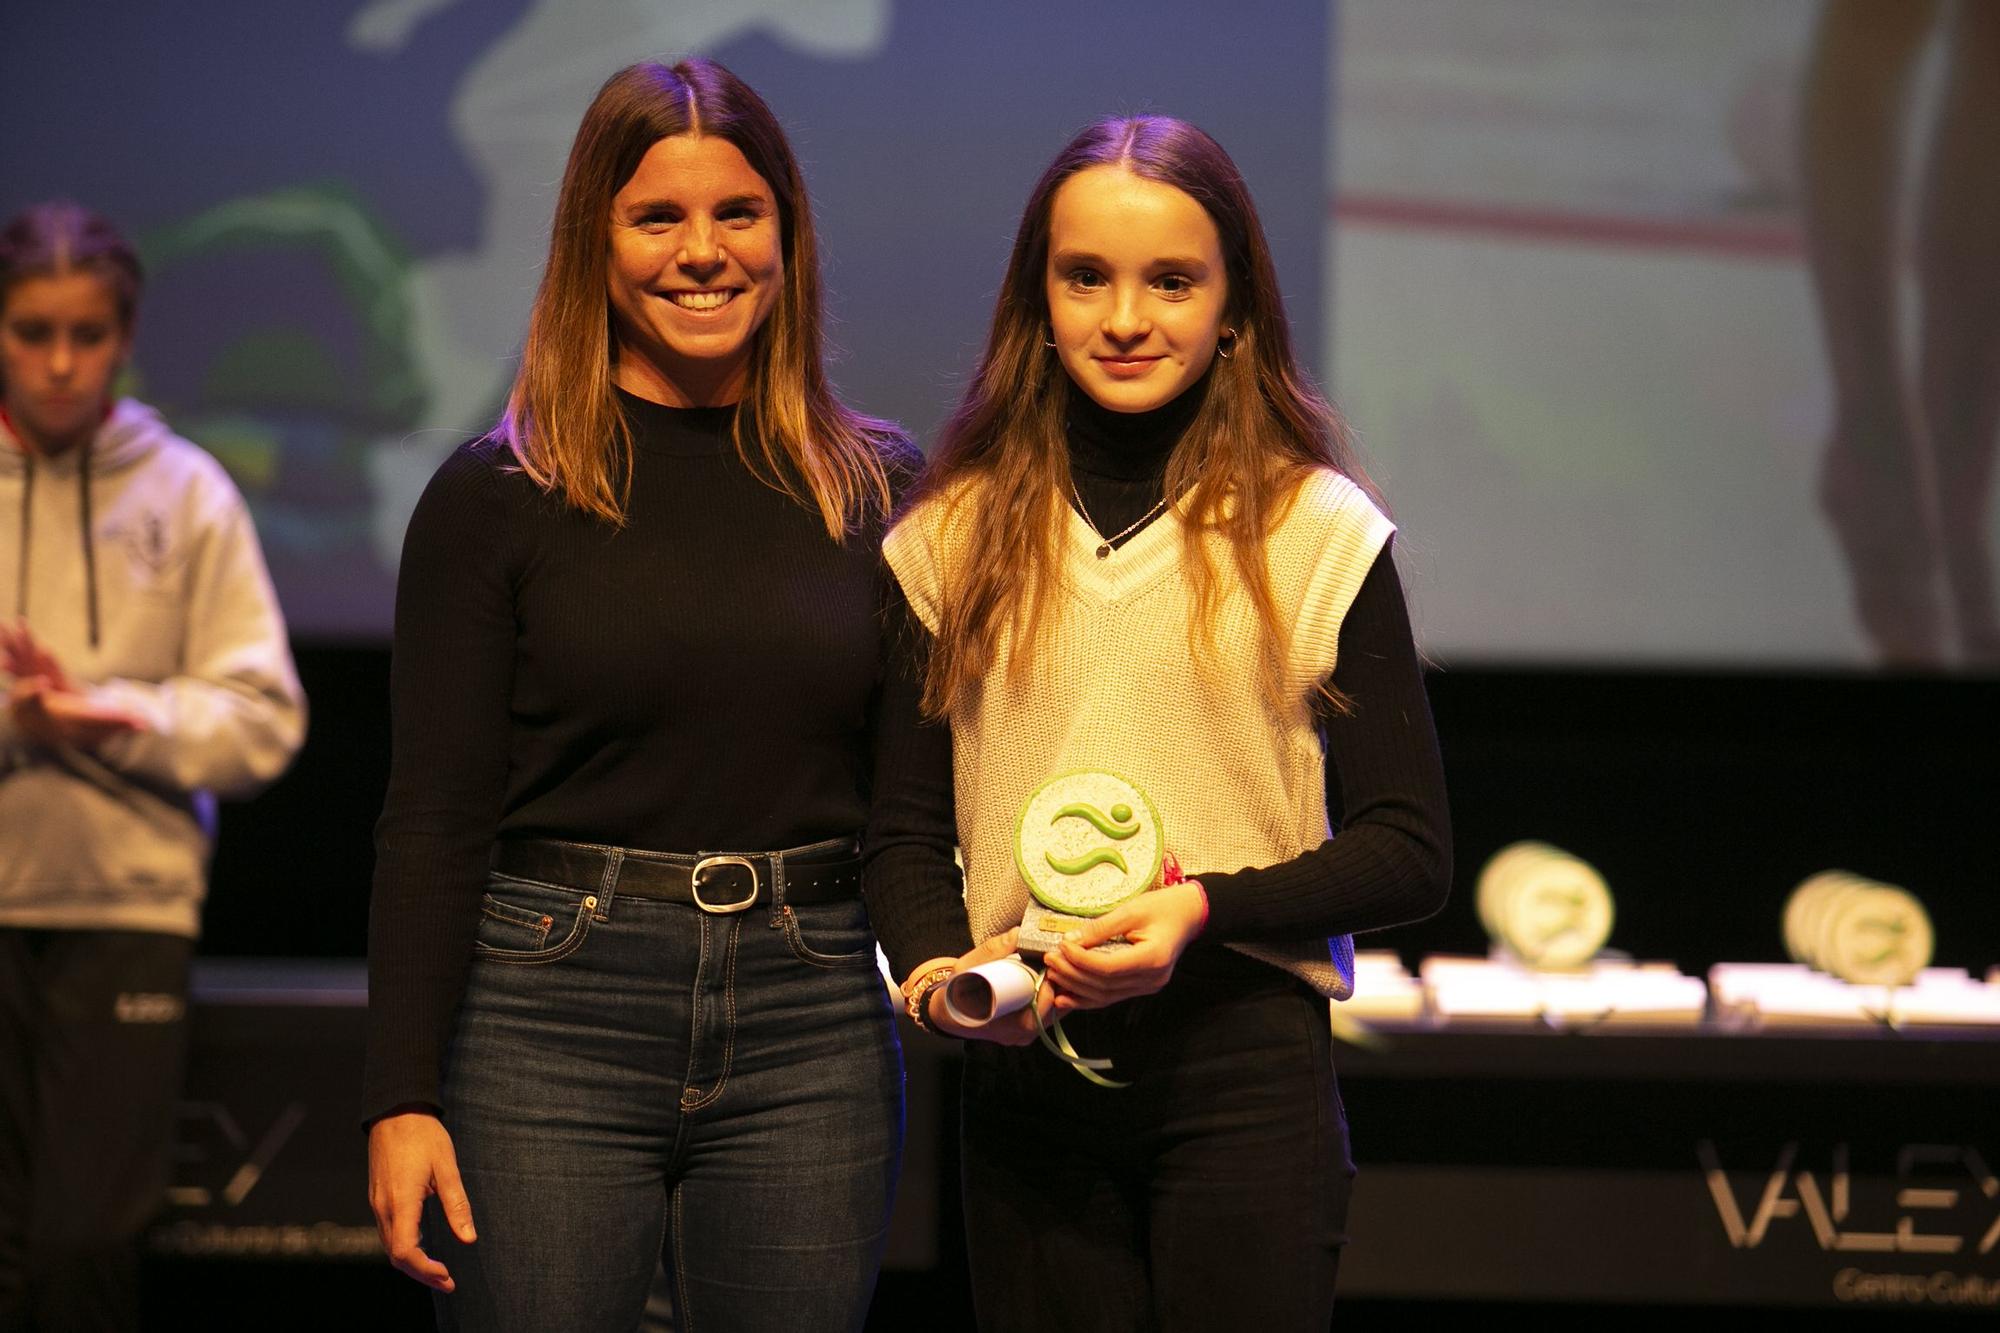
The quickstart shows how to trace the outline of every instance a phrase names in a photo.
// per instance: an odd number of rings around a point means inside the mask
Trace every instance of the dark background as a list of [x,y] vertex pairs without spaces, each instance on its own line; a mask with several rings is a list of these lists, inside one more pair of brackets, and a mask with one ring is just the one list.
[[[1990,848],[2000,784],[1992,749],[2000,687],[1988,681],[1916,676],[1698,674],[1460,668],[1433,670],[1429,684],[1451,791],[1456,867],[1452,901],[1433,921],[1362,938],[1362,947],[1396,948],[1412,968],[1424,954],[1486,950],[1471,902],[1479,866],[1508,841],[1538,837],[1583,857],[1606,875],[1618,907],[1611,947],[1700,974],[1717,961],[1781,961],[1780,913],[1785,896],[1806,876],[1833,867],[1906,886],[1924,902],[1936,925],[1938,963],[1982,970],[2000,961],[2000,880]],[[312,709],[310,737],[293,771],[253,803],[225,807],[202,948],[209,955],[345,956],[364,952],[372,833],[388,770],[387,648],[299,643],[295,650]]]

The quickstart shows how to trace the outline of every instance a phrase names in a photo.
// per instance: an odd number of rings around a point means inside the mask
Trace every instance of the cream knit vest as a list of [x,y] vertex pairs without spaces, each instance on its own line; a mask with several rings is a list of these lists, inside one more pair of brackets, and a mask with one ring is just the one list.
[[[1050,634],[1018,684],[1009,684],[1012,644],[1003,633],[996,660],[953,727],[956,809],[972,935],[980,941],[1018,924],[1029,898],[1013,857],[1014,823],[1026,798],[1049,777],[1078,768],[1110,769],[1141,786],[1162,815],[1166,845],[1190,871],[1263,867],[1294,857],[1329,837],[1322,748],[1311,711],[1312,689],[1334,669],[1341,620],[1394,527],[1349,480],[1329,470],[1309,475],[1266,544],[1273,596],[1293,632],[1283,675],[1289,710],[1273,717],[1258,686],[1260,626],[1224,538],[1208,535],[1212,565],[1227,582],[1212,650],[1199,664],[1188,648],[1192,593],[1181,562],[1182,522],[1173,508],[1104,560],[1095,557],[1099,536],[1065,506],[1062,580],[1049,605]],[[888,535],[884,552],[917,616],[935,632],[940,604],[968,553],[963,488],[918,508]],[[1234,945],[1240,952],[1287,969],[1327,996],[1345,1000],[1352,992],[1353,943],[1342,938]]]

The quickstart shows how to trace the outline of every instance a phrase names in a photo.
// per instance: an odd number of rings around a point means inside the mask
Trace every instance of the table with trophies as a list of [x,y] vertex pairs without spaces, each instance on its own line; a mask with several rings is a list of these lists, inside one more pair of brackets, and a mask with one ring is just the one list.
[[[1893,1308],[1913,1314],[2000,1308],[2000,976],[1934,966],[1931,919],[1909,891],[1839,870],[1807,878],[1773,914],[1790,961],[1716,964],[1704,978],[1618,951],[1613,890],[1592,866],[1556,847],[1525,840],[1499,850],[1480,871],[1474,905],[1492,947],[1484,956],[1404,958],[1383,950],[1358,954],[1354,999],[1331,1006],[1338,1072],[1360,1167],[1340,1285],[1349,1298]],[[359,964],[234,961],[199,965],[182,1171],[154,1246],[165,1253],[373,1259],[353,1114],[364,989]],[[1144,792],[1112,774],[1084,772],[1054,778],[1029,798],[1017,822],[1016,865],[1031,894],[1018,956],[939,980],[954,1017],[975,1025],[1032,1003],[1040,953],[1080,925],[1176,875],[1170,836]],[[954,1221],[944,1169],[956,1109],[946,1104],[956,1044],[907,1031],[911,1131],[890,1266],[918,1269],[936,1261]],[[1072,1047],[1053,1021],[1041,1035],[1049,1053],[1117,1098],[1118,1071]]]
[[1705,978],[1615,952],[1613,893],[1593,867],[1553,846],[1522,841],[1498,851],[1480,872],[1475,907],[1493,947],[1485,957],[1425,957],[1412,974],[1393,952],[1360,954],[1355,1000],[1335,1008],[1334,1026],[1348,1040],[1338,1061],[1362,1168],[1343,1289],[1353,1295],[1644,1304],[1892,1307],[1913,1314],[2000,1308],[2000,988],[1995,975],[1933,966],[1930,917],[1909,891],[1839,870],[1814,875],[1796,887],[1776,916],[1790,962],[1716,964]]

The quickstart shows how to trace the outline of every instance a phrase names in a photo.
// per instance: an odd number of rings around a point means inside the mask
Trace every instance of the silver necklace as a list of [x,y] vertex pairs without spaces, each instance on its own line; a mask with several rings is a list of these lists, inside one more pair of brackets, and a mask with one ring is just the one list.
[[1100,542],[1095,551],[1096,557],[1101,560],[1108,558],[1117,543],[1142,527],[1163,511],[1167,504],[1167,498],[1163,495],[1161,499],[1136,521],[1115,535],[1106,538],[1089,514],[1073,478],[1072,491],[1079,514],[1094,533],[1099,536]]

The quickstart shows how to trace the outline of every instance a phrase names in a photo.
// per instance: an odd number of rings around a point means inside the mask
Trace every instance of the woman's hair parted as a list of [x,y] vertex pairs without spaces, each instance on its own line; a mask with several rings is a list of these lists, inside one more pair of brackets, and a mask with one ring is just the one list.
[[0,303],[18,281],[78,271],[99,274],[111,287],[122,328],[131,330],[144,277],[136,250],[107,218],[74,202],[56,200],[30,206],[17,213],[0,228]]
[[905,504],[905,513],[932,496],[965,510],[964,550],[975,556],[945,570],[944,596],[924,686],[924,709],[933,716],[948,714],[991,667],[1003,632],[1013,635],[1017,670],[1044,633],[1046,595],[1057,579],[1062,512],[1071,488],[1066,435],[1067,374],[1046,339],[1050,321],[1046,284],[1053,201],[1062,184],[1084,169],[1108,165],[1181,190],[1200,203],[1218,230],[1228,283],[1225,324],[1237,334],[1230,358],[1215,362],[1203,404],[1168,461],[1166,494],[1182,497],[1184,559],[1195,593],[1189,646],[1198,656],[1213,645],[1214,621],[1226,588],[1208,556],[1205,533],[1223,534],[1265,633],[1264,693],[1273,707],[1285,707],[1279,676],[1288,638],[1272,594],[1262,543],[1311,469],[1332,467],[1374,495],[1341,419],[1296,362],[1273,262],[1253,201],[1232,159],[1210,135],[1187,122],[1160,116],[1105,118],[1074,136],[1042,174],[1025,205],[980,363],[962,401],[943,429],[929,466]]
[[825,375],[821,334],[822,296],[815,231],[802,175],[783,129],[762,97],[727,69],[711,60],[692,58],[670,65],[642,61],[607,79],[586,112],[572,147],[557,202],[546,269],[533,306],[519,370],[498,429],[531,479],[578,509],[621,524],[629,497],[633,444],[613,389],[614,340],[607,284],[612,202],[654,142],[681,134],[712,135],[733,144],[773,190],[779,213],[784,276],[779,296],[752,349],[744,406],[736,425],[736,446],[755,475],[821,512],[831,537],[840,542],[868,512],[886,512],[891,498],[881,450],[896,428],[848,409],[835,395]]

